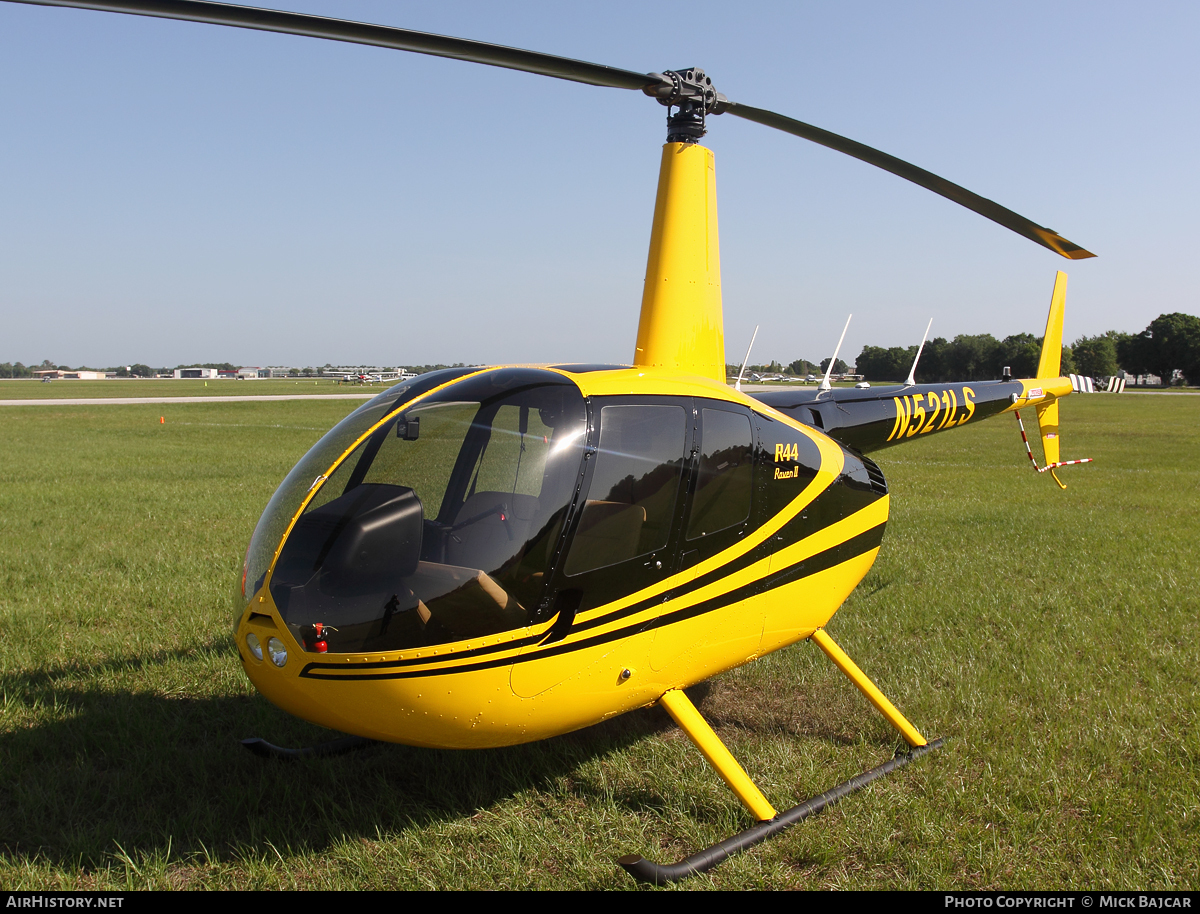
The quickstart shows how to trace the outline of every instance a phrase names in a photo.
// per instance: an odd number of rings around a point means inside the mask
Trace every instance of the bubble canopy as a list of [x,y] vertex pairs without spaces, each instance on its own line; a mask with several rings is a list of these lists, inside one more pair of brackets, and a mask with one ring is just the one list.
[[587,410],[579,388],[563,375],[539,369],[509,368],[475,372],[434,372],[390,389],[344,419],[311,449],[281,484],[259,521],[249,546],[237,601],[238,619],[265,581],[282,618],[304,649],[334,653],[397,650],[462,640],[514,629],[533,621],[562,538],[563,523],[579,482],[587,429]]

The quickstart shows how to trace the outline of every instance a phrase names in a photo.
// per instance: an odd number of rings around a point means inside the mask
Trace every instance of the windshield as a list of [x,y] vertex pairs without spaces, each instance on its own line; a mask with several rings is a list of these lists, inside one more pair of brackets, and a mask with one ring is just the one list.
[[353,412],[322,437],[297,464],[287,476],[273,495],[255,529],[247,549],[241,579],[234,596],[236,626],[248,602],[260,588],[283,535],[308,492],[344,451],[373,425],[400,405],[468,373],[474,369],[448,369],[428,373],[389,388]]
[[271,594],[286,623],[308,650],[333,652],[394,650],[461,640],[513,629],[531,622],[557,551],[564,518],[579,479],[587,415],[579,388],[558,374],[532,369],[503,369],[470,376],[398,409],[385,410],[386,420],[355,445],[353,451],[304,490],[313,492],[281,550],[269,581]]

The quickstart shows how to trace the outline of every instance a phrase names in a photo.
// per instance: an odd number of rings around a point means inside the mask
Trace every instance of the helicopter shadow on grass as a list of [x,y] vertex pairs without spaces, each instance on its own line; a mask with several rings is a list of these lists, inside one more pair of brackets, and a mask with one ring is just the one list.
[[674,726],[664,712],[649,708],[563,737],[504,749],[450,751],[377,744],[346,756],[289,762],[256,757],[242,749],[240,738],[255,734],[291,746],[311,745],[336,735],[291,717],[255,694],[220,698],[165,695],[149,683],[146,692],[102,684],[105,678],[205,656],[232,659],[228,641],[218,639],[197,648],[10,673],[0,676],[0,686],[24,719],[0,733],[0,765],[6,773],[6,786],[0,796],[0,843],[7,857],[39,858],[70,867],[103,865],[119,847],[133,857],[164,852],[169,843],[174,853],[233,853],[248,847],[322,848],[347,835],[366,836],[470,816],[522,791],[548,788],[588,760],[605,755]]
[[[561,792],[564,784],[587,801],[594,788],[571,776],[581,767],[651,737],[685,738],[660,708],[641,709],[574,733],[526,745],[486,750],[434,750],[379,743],[345,756],[287,761],[259,758],[241,748],[240,739],[254,734],[286,746],[314,745],[337,735],[282,713],[258,695],[202,697],[162,694],[161,687],[138,691],[97,682],[112,673],[145,672],[172,662],[231,657],[229,641],[217,639],[199,647],[3,675],[0,685],[32,721],[0,733],[0,763],[8,776],[0,801],[0,844],[9,858],[41,858],[69,868],[104,865],[118,848],[135,858],[165,853],[234,855],[266,847],[319,850],[348,836],[370,837],[468,817],[526,791]],[[843,744],[857,739],[825,696],[811,695],[802,704],[822,702],[826,713],[816,714],[775,690],[723,681],[703,683],[687,691],[719,730],[739,729],[765,738],[783,734]],[[613,802],[635,814],[660,812],[667,801],[654,790],[629,784],[608,793]]]

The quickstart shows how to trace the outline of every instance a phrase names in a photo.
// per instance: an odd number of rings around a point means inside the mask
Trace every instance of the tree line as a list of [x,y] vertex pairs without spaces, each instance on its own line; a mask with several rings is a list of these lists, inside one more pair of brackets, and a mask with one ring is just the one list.
[[[1061,374],[1074,373],[1094,377],[1109,377],[1122,370],[1131,375],[1156,375],[1169,385],[1177,370],[1185,383],[1200,384],[1200,318],[1181,313],[1159,315],[1142,333],[1130,334],[1113,331],[1094,337],[1082,337],[1062,350]],[[1004,366],[1010,367],[1014,377],[1035,377],[1043,339],[1029,334],[1016,334],[999,341],[990,334],[958,336],[949,341],[940,337],[926,342],[915,377],[920,384],[1000,378]],[[865,346],[857,360],[856,371],[870,381],[899,381],[906,378],[918,348],[914,345],[906,348]]]

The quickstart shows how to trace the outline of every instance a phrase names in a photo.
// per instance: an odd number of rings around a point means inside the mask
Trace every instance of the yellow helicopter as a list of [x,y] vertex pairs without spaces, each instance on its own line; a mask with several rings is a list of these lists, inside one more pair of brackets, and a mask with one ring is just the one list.
[[[286,757],[340,751],[373,739],[443,749],[507,746],[563,734],[647,705],[661,702],[759,824],[676,864],[661,866],[634,854],[619,861],[636,879],[661,884],[701,872],[934,748],[832,640],[824,627],[872,566],[890,513],[887,482],[868,453],[1030,406],[1036,410],[1048,473],[1074,461],[1059,460],[1058,400],[1073,389],[1059,374],[1066,275],[1057,275],[1036,378],[859,389],[821,387],[744,393],[726,385],[714,156],[701,144],[710,117],[726,113],[827,146],[915,182],[1072,260],[1094,256],[1054,232],[907,162],[783,115],[727,100],[700,69],[641,73],[474,41],[300,14],[191,0],[16,0],[228,25],[407,50],[643,93],[667,107],[667,142],[663,145],[642,305],[632,364],[521,365],[436,371],[394,385],[341,421],[302,458],[273,495],[249,542],[235,598],[234,634],[244,671],[266,697],[290,713],[354,737],[298,751],[246,740],[259,753]],[[806,638],[816,643],[902,735],[907,752],[791,810],[777,813],[708,725],[682,689]]]

